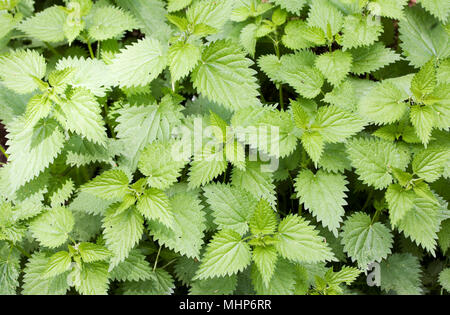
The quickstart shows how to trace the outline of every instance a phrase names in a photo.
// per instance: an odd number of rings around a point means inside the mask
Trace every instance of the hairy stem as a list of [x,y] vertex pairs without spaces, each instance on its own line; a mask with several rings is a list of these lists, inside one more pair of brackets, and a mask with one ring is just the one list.
[[6,152],[5,148],[0,144],[0,150],[3,155],[8,159],[9,159],[9,156]]
[[160,254],[162,247],[163,246],[160,246],[158,251],[157,255],[153,268],[153,272],[155,272],[157,265]]
[[88,46],[89,52],[92,59],[96,59],[93,51],[91,42],[89,40],[87,44],[88,44]]

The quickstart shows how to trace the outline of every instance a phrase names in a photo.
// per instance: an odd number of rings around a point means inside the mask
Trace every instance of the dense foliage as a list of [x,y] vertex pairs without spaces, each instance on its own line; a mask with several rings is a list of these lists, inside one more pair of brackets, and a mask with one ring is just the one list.
[[[449,0],[153,0],[0,0],[0,119],[7,135],[0,146],[5,159],[0,168],[0,294],[441,294],[450,291],[450,213],[448,209],[450,170],[450,31]],[[366,281],[368,273],[376,285]]]

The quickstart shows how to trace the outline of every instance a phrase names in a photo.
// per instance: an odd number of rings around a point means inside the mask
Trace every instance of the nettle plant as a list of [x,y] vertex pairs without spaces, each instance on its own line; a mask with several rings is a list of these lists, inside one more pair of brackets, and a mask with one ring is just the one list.
[[64,1],[0,0],[0,112],[3,161],[0,166],[0,294],[436,294],[450,291],[450,213],[448,209],[450,170],[450,84],[449,1],[445,0],[265,0],[70,0]]

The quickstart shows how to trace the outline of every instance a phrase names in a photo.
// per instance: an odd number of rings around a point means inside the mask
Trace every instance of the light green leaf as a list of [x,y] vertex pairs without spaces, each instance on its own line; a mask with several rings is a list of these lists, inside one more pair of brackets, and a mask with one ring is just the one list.
[[78,292],[83,295],[107,295],[109,285],[108,264],[104,262],[93,262],[95,263],[83,264],[81,270],[77,267],[70,275],[70,276],[75,287]]
[[150,221],[148,224],[150,232],[160,245],[164,245],[169,248],[179,253],[188,257],[199,258],[200,254],[200,250],[203,243],[204,232],[206,228],[206,223],[205,214],[199,200],[194,192],[184,192],[173,195],[170,199],[174,222],[171,230],[164,225],[155,221]]
[[75,132],[84,138],[95,143],[103,145],[106,143],[107,136],[106,131],[101,113],[101,109],[94,95],[89,91],[83,88],[77,88],[71,92],[68,100],[58,105],[55,109],[54,116],[66,130]]
[[72,213],[69,209],[62,207],[58,207],[49,210],[42,214],[32,221],[29,228],[34,237],[44,246],[54,248],[59,246],[66,242],[69,234],[72,230],[74,225],[74,218]]
[[144,229],[144,221],[142,217],[135,207],[131,207],[120,213],[116,213],[118,204],[117,204],[110,207],[107,211],[103,220],[103,226],[104,230],[103,233],[106,243],[106,247],[112,252],[113,256],[111,260],[110,269],[111,270],[121,262],[127,258],[130,252],[141,239]]
[[342,237],[342,243],[344,246],[344,250],[352,260],[354,262],[356,261],[361,269],[366,270],[369,263],[380,262],[390,254],[393,243],[393,236],[388,228],[383,224],[379,222],[372,223],[369,215],[361,212],[358,212],[347,218],[343,226]]
[[161,42],[154,38],[148,37],[121,50],[121,51],[114,59],[110,69],[112,74],[119,83],[119,87],[129,87],[142,86],[146,85],[158,77],[167,65],[167,48]]
[[385,197],[388,204],[390,221],[393,226],[396,226],[401,219],[413,208],[414,200],[415,202],[416,194],[411,190],[405,190],[401,185],[395,184],[391,184],[387,189]]
[[0,57],[0,77],[2,84],[20,94],[24,94],[32,92],[40,86],[36,83],[36,79],[40,80],[43,78],[46,72],[46,65],[45,58],[35,50],[17,50]]
[[194,279],[205,279],[219,276],[232,275],[244,270],[251,263],[251,252],[250,247],[247,243],[243,241],[238,233],[231,230],[221,230],[216,234],[208,245],[205,253],[201,260],[201,264]]
[[267,288],[269,287],[272,278],[274,274],[278,258],[278,254],[276,248],[273,246],[266,246],[264,247],[260,246],[256,246],[253,250],[252,254],[253,254],[252,258],[255,264],[258,269],[264,283]]
[[315,62],[315,66],[319,69],[327,80],[334,86],[339,85],[347,76],[351,69],[352,65],[352,54],[348,52],[344,52],[340,50],[337,50],[333,52],[328,52],[321,55],[317,58]]
[[63,30],[67,15],[61,7],[57,6],[52,6],[23,21],[18,27],[19,31],[20,30],[30,37],[38,39],[42,41],[52,43],[64,41],[65,35]]
[[126,31],[130,31],[137,27],[137,23],[131,14],[113,6],[95,5],[94,6],[90,13],[86,18],[86,26],[89,36],[95,41],[103,41],[108,39],[122,36]]
[[297,197],[300,198],[300,203],[304,204],[306,209],[309,209],[318,222],[320,222],[337,236],[339,227],[345,212],[343,206],[348,205],[345,200],[347,189],[346,185],[348,183],[343,175],[339,174],[330,174],[320,170],[315,174],[309,170],[303,170],[298,174],[294,186],[297,193]]
[[343,30],[342,43],[344,50],[364,46],[368,46],[374,44],[378,39],[378,38],[383,31],[383,28],[380,21],[372,16],[352,15],[348,15],[345,19],[343,26]]
[[226,229],[233,230],[243,236],[248,230],[248,223],[253,212],[255,201],[251,194],[244,190],[233,187],[229,185],[221,184],[212,184],[204,187],[204,194],[207,199],[207,201],[211,208],[215,223],[219,226],[219,229]]
[[146,219],[151,220],[157,220],[166,226],[170,228],[174,225],[174,218],[171,205],[167,196],[164,192],[157,189],[152,188],[145,191],[139,198],[137,205],[137,209]]
[[349,50],[352,55],[353,61],[351,71],[353,73],[359,75],[373,72],[382,68],[399,60],[400,60],[400,55],[396,54],[393,50],[385,47],[382,43],[378,42],[370,46],[357,48]]
[[347,144],[347,152],[351,161],[352,166],[356,168],[356,172],[361,180],[365,183],[379,189],[385,188],[394,181],[391,172],[392,168],[397,168],[404,171],[409,163],[409,154],[406,153],[398,148],[395,144],[379,139],[361,139],[352,139]]
[[44,271],[42,276],[46,279],[54,277],[64,273],[70,269],[72,261],[72,257],[70,255],[67,251],[61,251],[51,256]]
[[432,58],[444,59],[450,55],[449,37],[441,24],[437,22],[437,20],[416,6],[415,8],[408,8],[405,12],[405,19],[401,20],[399,24],[401,46],[403,50],[403,53],[413,66],[417,67],[421,67]]
[[219,103],[232,110],[259,105],[258,94],[258,86],[254,76],[256,72],[249,67],[254,63],[249,59],[247,59],[241,49],[231,42],[225,40],[221,40],[213,43],[204,49],[201,61],[198,67],[193,71],[192,78],[194,86],[198,91],[207,97],[212,101]]
[[361,115],[369,120],[379,124],[389,124],[398,121],[407,113],[408,107],[407,103],[404,101],[408,99],[408,95],[390,81],[384,81],[377,84],[360,100],[358,108]]
[[419,152],[415,155],[412,163],[412,167],[415,174],[420,177],[431,183],[437,180],[443,173],[444,167],[448,162],[450,158],[450,151],[443,148],[428,148],[430,149],[423,150]]
[[421,270],[418,258],[408,253],[395,253],[386,260],[381,263],[381,289],[389,294],[391,290],[400,295],[419,295],[423,293],[421,286]]
[[268,202],[263,199],[258,202],[252,215],[249,222],[250,230],[253,235],[269,235],[275,233],[277,225],[277,218],[275,213],[268,203]]
[[169,64],[170,70],[172,77],[172,82],[176,82],[185,77],[196,67],[201,58],[201,51],[199,47],[190,43],[178,42],[169,48]]
[[125,260],[117,265],[110,273],[111,280],[120,281],[141,281],[148,280],[152,278],[152,268],[144,255],[137,249],[133,249]]
[[81,257],[82,259],[85,263],[89,263],[99,261],[103,261],[108,260],[112,253],[103,246],[91,243],[85,242],[83,242],[78,245],[78,249]]
[[138,166],[143,175],[147,176],[147,182],[149,186],[163,190],[168,188],[177,181],[177,178],[181,175],[181,171],[187,161],[176,155],[175,149],[176,143],[172,142],[167,143],[163,142],[154,142],[146,147],[141,154]]
[[88,193],[103,199],[108,200],[122,199],[129,191],[128,185],[130,180],[127,174],[123,171],[119,169],[115,169],[106,171],[89,182],[81,187],[80,190],[83,192]]
[[278,229],[278,232],[275,237],[277,240],[275,246],[280,255],[285,258],[293,261],[311,263],[331,261],[335,260],[334,255],[328,246],[320,236],[318,232],[303,218],[296,215],[289,215],[280,222]]

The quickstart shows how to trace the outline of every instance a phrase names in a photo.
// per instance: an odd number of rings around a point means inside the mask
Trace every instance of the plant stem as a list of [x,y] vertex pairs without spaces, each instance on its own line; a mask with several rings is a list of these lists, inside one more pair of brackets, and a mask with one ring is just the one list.
[[0,145],[0,150],[4,156],[8,159],[9,159],[9,156],[6,152],[6,151],[2,145]]
[[101,43],[99,40],[97,43],[97,45],[96,58],[99,59],[100,59]]
[[365,202],[365,203],[361,209],[361,211],[364,211],[368,206],[373,196],[374,192],[372,189],[369,193],[369,194]]
[[91,42],[89,40],[88,42],[88,47],[90,55],[92,59],[96,59],[93,51]]
[[381,212],[381,208],[377,210],[374,215],[371,221],[371,225],[377,221],[379,216]]
[[156,259],[154,264],[153,271],[154,272],[155,272],[157,265],[160,254],[162,247],[163,246],[160,246],[158,251]]
[[[284,110],[284,104],[283,87],[281,83],[279,85],[278,83],[279,97],[279,101],[281,109]],[[274,44],[274,48],[278,59],[280,59],[281,56],[279,46],[278,38],[277,37],[274,41],[272,38]]]
[[61,56],[61,55],[53,46],[52,47],[49,43],[45,42],[44,43],[49,50],[57,56]]
[[22,254],[28,258],[31,258],[31,255],[27,252],[20,246],[15,244],[11,241],[9,241],[11,248],[11,252],[13,248],[15,248],[21,252]]

